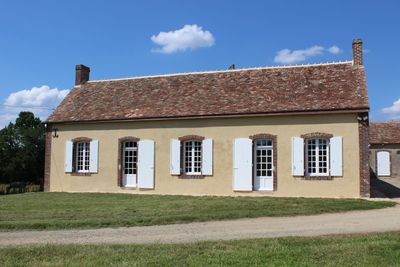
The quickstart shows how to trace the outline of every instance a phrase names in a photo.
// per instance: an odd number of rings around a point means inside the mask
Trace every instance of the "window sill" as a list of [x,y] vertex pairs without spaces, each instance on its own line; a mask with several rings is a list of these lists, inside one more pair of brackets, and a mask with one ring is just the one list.
[[73,172],[72,171],[71,176],[91,176],[91,173],[89,172]]
[[333,180],[333,177],[331,176],[305,176],[304,175],[303,180]]
[[190,175],[182,174],[184,175],[179,175],[178,178],[183,179],[202,179],[206,177],[203,175]]

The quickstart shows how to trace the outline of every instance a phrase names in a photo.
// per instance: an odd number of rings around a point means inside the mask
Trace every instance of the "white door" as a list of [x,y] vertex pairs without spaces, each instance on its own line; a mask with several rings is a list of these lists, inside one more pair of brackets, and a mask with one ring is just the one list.
[[254,144],[254,171],[255,175],[254,188],[256,190],[265,190],[272,191],[273,189],[273,149],[271,140],[256,140]]
[[136,187],[137,183],[137,142],[128,141],[123,143],[123,166],[122,170],[123,174],[123,186],[128,187]]
[[377,154],[377,175],[380,176],[389,176],[391,175],[390,168],[390,153],[387,151],[378,151]]

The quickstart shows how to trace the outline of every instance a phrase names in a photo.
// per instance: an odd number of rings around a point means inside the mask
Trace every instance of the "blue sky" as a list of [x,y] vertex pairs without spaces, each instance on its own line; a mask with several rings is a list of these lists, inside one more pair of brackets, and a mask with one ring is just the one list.
[[352,60],[351,41],[355,38],[362,38],[364,42],[364,60],[367,76],[372,120],[400,119],[400,56],[399,49],[400,1],[210,1],[70,1],[15,1],[1,1],[0,12],[0,126],[4,126],[20,111],[36,107],[33,111],[44,119],[50,111],[41,107],[54,108],[73,86],[76,64],[83,63],[91,68],[91,79],[102,79],[164,73],[225,69],[233,62],[239,67],[267,66],[292,63],[296,64],[346,60]]

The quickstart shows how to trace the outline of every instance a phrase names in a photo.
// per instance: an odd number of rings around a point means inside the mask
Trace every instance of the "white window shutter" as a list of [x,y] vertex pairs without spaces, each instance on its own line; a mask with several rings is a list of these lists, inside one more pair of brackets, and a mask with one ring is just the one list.
[[90,143],[90,161],[89,172],[92,173],[97,173],[98,171],[98,157],[99,141],[97,140],[92,140]]
[[175,139],[171,139],[170,144],[170,171],[171,175],[180,175],[181,173],[181,164],[180,159],[181,161],[180,149],[181,143],[179,140]]
[[137,171],[138,179],[138,188],[153,189],[154,187],[154,178],[155,144],[153,140],[142,140],[138,142],[138,167]]
[[340,136],[336,136],[331,138],[330,139],[330,175],[333,176],[343,176],[343,162],[342,141],[342,137]]
[[295,176],[304,176],[304,139],[299,137],[292,137],[292,175]]
[[380,176],[391,176],[391,169],[390,152],[388,151],[378,151],[376,155],[377,171],[377,175]]
[[64,171],[68,173],[72,172],[73,154],[73,142],[68,140],[65,145],[65,160]]
[[202,151],[203,155],[202,156],[202,174],[205,175],[212,175],[213,173],[213,139],[209,138],[210,139],[204,139],[202,143]]
[[233,155],[233,191],[252,191],[253,188],[252,183],[253,179],[252,156],[253,152],[252,145],[252,140],[247,138],[238,138],[234,140]]

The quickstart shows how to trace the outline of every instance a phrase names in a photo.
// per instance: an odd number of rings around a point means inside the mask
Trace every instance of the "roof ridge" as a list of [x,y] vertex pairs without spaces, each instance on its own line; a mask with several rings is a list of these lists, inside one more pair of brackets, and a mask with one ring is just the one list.
[[[333,110],[340,113],[361,113],[369,110],[368,100],[365,93],[360,93],[360,87],[365,88],[365,74],[362,70],[363,66],[355,65],[350,61],[342,62],[288,66],[260,67],[258,68],[214,71],[210,74],[197,75],[185,74],[172,74],[146,77],[160,77],[151,79],[128,78],[118,82],[90,82],[79,87],[75,87],[61,103],[47,122],[55,122],[156,119],[173,118],[177,119],[190,117],[194,119],[212,116],[217,117],[242,114],[252,116],[259,114],[266,116],[302,112],[309,114],[313,112],[329,112]],[[176,75],[171,78],[162,77]],[[175,81],[171,84],[170,79]],[[206,72],[196,72],[201,74]]]
[[389,124],[393,123],[398,124],[400,123],[400,120],[398,120],[394,119],[396,120],[381,121],[371,121],[370,123],[376,124],[380,123],[378,124]]
[[299,68],[304,67],[326,66],[327,65],[338,65],[353,64],[353,60],[349,61],[345,61],[325,62],[321,63],[299,64],[288,65],[276,66],[267,66],[253,67],[233,69],[219,70],[200,71],[188,72],[181,72],[168,74],[150,75],[138,76],[123,78],[106,79],[96,80],[90,80],[86,82],[88,83],[102,82],[109,81],[118,81],[125,80],[144,79],[148,78],[167,77],[177,76],[190,75],[209,74],[214,73],[222,73],[235,72],[251,70],[275,69]]

